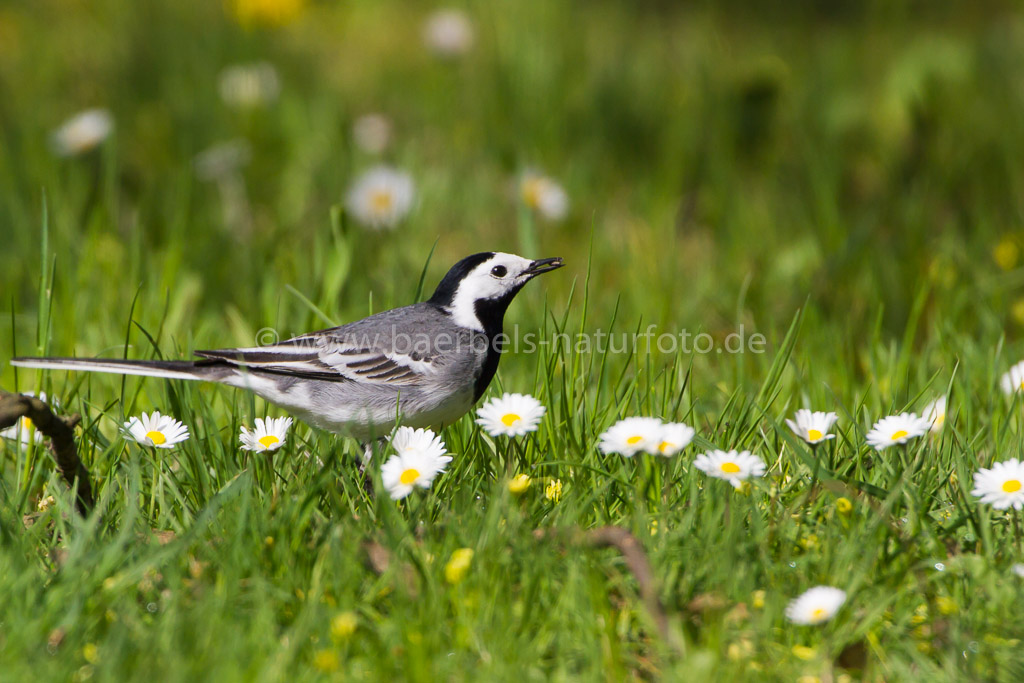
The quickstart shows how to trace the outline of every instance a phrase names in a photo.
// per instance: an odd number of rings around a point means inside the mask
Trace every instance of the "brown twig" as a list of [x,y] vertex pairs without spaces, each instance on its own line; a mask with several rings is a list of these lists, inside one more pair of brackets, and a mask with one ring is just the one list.
[[638,539],[629,531],[621,527],[613,526],[606,526],[586,531],[578,528],[539,530],[534,530],[534,536],[539,539],[556,536],[565,537],[578,544],[596,547],[612,547],[618,550],[639,587],[641,597],[663,640],[677,652],[682,652],[682,646],[673,635],[669,627],[669,622],[667,614],[658,595],[657,584],[646,553]]
[[88,472],[79,458],[74,437],[74,428],[82,419],[77,414],[67,418],[62,418],[55,415],[46,403],[36,398],[24,395],[13,394],[0,390],[0,430],[16,425],[21,418],[29,418],[37,430],[50,439],[50,447],[55,459],[58,470],[72,490],[76,492],[76,507],[83,514],[88,514],[94,506],[94,499]]

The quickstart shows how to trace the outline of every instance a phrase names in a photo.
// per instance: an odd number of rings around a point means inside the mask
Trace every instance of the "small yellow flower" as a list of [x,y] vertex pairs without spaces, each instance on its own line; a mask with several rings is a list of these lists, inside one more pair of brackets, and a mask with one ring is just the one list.
[[808,674],[800,676],[797,680],[797,683],[821,683],[820,677],[813,675]]
[[1017,264],[1020,253],[1019,246],[1009,237],[1004,237],[993,249],[992,255],[994,260],[999,267],[1004,270],[1011,270]]
[[957,603],[952,599],[946,596],[939,596],[936,600],[936,605],[941,614],[948,616],[955,613],[958,608]]
[[752,606],[756,609],[762,609],[765,604],[766,591],[762,590],[755,590],[751,596],[751,600]]
[[649,529],[650,529],[650,536],[656,536],[658,532],[659,523],[657,519],[651,521]]
[[301,14],[306,4],[306,0],[228,0],[228,5],[238,22],[244,26],[280,26],[291,22]]
[[475,552],[469,548],[460,548],[452,553],[451,557],[445,567],[445,577],[449,584],[457,584],[462,581],[469,569]]
[[817,653],[816,649],[807,646],[799,645],[795,645],[792,649],[793,655],[799,659],[806,661],[811,661],[817,657]]
[[844,497],[839,497],[835,503],[836,509],[840,514],[847,515],[852,511],[853,507],[852,502],[848,498]]
[[802,548],[809,550],[818,547],[819,543],[819,537],[815,534],[810,534],[800,540],[800,544]]
[[1011,318],[1019,325],[1024,325],[1024,298],[1016,300],[1011,306]]
[[532,482],[531,478],[526,474],[519,474],[508,482],[508,488],[511,494],[518,496],[526,492],[529,488]]
[[751,657],[754,649],[750,640],[741,639],[740,641],[730,644],[727,649],[727,655],[730,660],[737,661]]
[[265,536],[264,542],[267,547],[273,547],[275,543],[275,539],[271,536],[267,536],[266,538]]
[[545,489],[545,498],[548,500],[556,503],[560,501],[563,491],[563,487],[562,482],[558,479],[554,479],[548,483]]
[[927,619],[928,610],[927,609],[927,605],[921,604],[915,610],[914,614],[910,620],[910,624],[917,625],[924,623]]
[[92,643],[87,643],[82,650],[82,655],[86,662],[93,664],[98,660],[98,647]]
[[334,672],[340,667],[340,659],[338,655],[334,650],[328,649],[321,649],[314,654],[313,665],[317,670],[324,672]]
[[337,614],[331,621],[330,627],[331,637],[338,642],[346,640],[353,635],[358,626],[358,619],[356,614],[350,610]]

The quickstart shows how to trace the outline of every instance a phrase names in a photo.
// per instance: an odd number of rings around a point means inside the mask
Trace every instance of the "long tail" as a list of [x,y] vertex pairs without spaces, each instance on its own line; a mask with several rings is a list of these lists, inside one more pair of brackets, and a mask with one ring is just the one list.
[[22,357],[11,359],[11,365],[16,367],[73,371],[95,372],[168,378],[172,379],[217,381],[235,373],[230,365],[222,361],[211,360],[189,361],[154,361],[107,359],[65,358],[44,358]]

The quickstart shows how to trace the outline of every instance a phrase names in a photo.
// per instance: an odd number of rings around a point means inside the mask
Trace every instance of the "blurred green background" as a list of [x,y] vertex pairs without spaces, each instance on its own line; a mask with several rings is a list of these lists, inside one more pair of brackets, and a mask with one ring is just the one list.
[[[365,314],[370,291],[376,308],[410,301],[431,246],[438,241],[428,287],[460,256],[480,250],[520,251],[515,179],[524,168],[541,168],[566,187],[572,206],[565,222],[537,225],[538,256],[563,255],[581,277],[593,239],[592,297],[607,308],[619,297],[627,320],[730,329],[739,317],[766,329],[786,322],[807,298],[823,323],[861,341],[879,321],[888,334],[902,334],[913,300],[927,289],[926,316],[992,335],[1024,324],[1020,270],[1024,128],[1024,15],[1011,3],[770,3],[755,11],[742,3],[513,2],[464,4],[476,37],[466,54],[442,60],[423,45],[422,25],[434,6],[415,2],[306,2],[302,0],[241,0],[217,3],[26,1],[0,5],[0,308],[13,308],[17,344],[34,343],[42,208],[45,195],[57,272],[54,305],[63,337],[90,354],[107,349],[140,291],[139,322],[154,329],[168,308],[166,331],[182,347],[249,343],[259,327],[282,324],[294,333],[317,323],[283,286],[292,285],[338,319]],[[392,143],[381,158],[411,173],[418,191],[414,211],[394,231],[370,234],[342,219],[332,236],[331,212],[356,174],[381,160],[352,145],[353,120],[374,111],[392,120]],[[237,235],[226,224],[217,184],[197,177],[193,161],[204,149],[231,140],[248,142],[250,159],[240,170],[251,215],[251,232]],[[72,159],[52,154],[49,134],[67,117],[91,106],[110,109],[116,130],[100,148]],[[218,82],[225,67],[267,61],[276,71],[281,93],[263,104],[233,107],[220,96]],[[560,301],[571,285],[569,275],[543,284]]]

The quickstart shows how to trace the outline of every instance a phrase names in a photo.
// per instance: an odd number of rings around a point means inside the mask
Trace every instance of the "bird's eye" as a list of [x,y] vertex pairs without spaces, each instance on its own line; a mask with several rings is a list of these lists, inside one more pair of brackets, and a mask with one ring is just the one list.
[[490,270],[492,275],[499,278],[505,277],[507,273],[507,268],[501,265],[497,265]]

